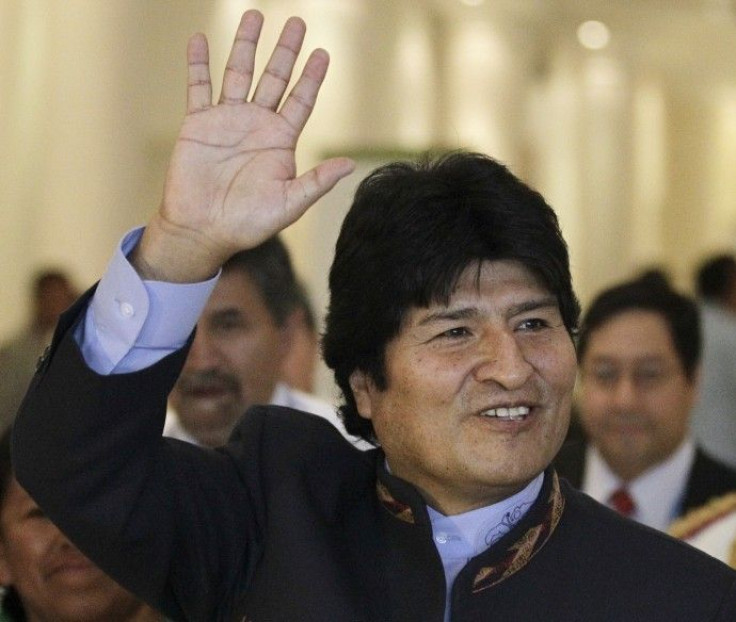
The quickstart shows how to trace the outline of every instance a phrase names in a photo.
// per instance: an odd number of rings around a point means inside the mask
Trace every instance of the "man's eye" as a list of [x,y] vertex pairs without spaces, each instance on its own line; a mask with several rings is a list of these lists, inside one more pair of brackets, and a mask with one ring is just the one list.
[[519,324],[518,329],[525,331],[537,331],[549,327],[550,325],[548,321],[544,319],[540,318],[531,318],[523,321]]
[[470,331],[464,327],[455,327],[441,333],[438,337],[453,339],[464,337],[470,335]]
[[616,370],[610,369],[596,369],[591,372],[588,375],[593,378],[597,382],[601,384],[608,384],[616,382],[620,374]]
[[234,318],[232,319],[221,320],[215,323],[213,323],[211,327],[213,331],[222,333],[237,330],[243,326],[243,322],[238,319]]
[[643,368],[635,370],[633,375],[636,383],[641,386],[646,386],[658,384],[667,377],[667,371],[661,368]]

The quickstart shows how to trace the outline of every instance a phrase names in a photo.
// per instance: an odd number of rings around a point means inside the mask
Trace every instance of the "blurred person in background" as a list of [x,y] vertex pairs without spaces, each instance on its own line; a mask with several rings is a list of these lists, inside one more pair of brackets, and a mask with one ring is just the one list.
[[140,601],[105,574],[79,551],[42,512],[14,477],[11,466],[9,443],[10,434],[7,430],[0,440],[0,583],[4,588],[0,610],[0,622],[163,622],[163,616]]
[[287,249],[279,237],[274,236],[254,248],[236,253],[223,267],[222,274],[207,302],[198,323],[193,343],[179,378],[169,397],[169,409],[163,435],[214,448],[225,444],[239,420],[251,406],[269,404],[288,407],[324,417],[348,437],[334,407],[316,397],[291,387],[280,379],[282,364],[292,347],[297,316],[301,311],[297,303],[301,295]]
[[293,388],[308,393],[313,393],[315,385],[315,374],[319,356],[319,343],[320,339],[316,324],[316,319],[309,296],[304,284],[300,282],[295,290],[296,298],[292,318],[292,335],[291,346],[285,356],[281,368],[281,380]]
[[689,434],[690,414],[698,393],[701,341],[698,310],[694,301],[674,291],[664,278],[648,276],[605,290],[594,300],[582,321],[578,344],[580,379],[578,413],[585,441],[572,440],[564,444],[554,463],[561,475],[597,500],[640,522],[665,531],[674,519],[714,497],[736,489],[736,472],[711,457],[695,445]]
[[37,272],[31,281],[31,315],[27,326],[20,332],[0,347],[0,412],[3,416],[0,420],[0,433],[11,424],[36,368],[36,362],[50,340],[59,315],[70,306],[79,294],[66,273],[58,269],[46,269]]
[[719,254],[706,259],[699,267],[696,273],[696,288],[700,303],[703,337],[702,389],[694,407],[691,423],[693,434],[700,444],[717,458],[736,468],[736,260],[732,254]]

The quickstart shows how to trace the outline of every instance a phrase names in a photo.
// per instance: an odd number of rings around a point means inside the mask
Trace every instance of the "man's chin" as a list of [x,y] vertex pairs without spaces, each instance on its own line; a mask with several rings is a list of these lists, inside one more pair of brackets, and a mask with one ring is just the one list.
[[227,392],[212,392],[190,395],[183,399],[176,399],[172,398],[171,403],[179,418],[188,422],[211,422],[215,423],[219,420],[229,419],[242,412],[242,402],[231,393]]
[[181,424],[184,429],[201,443],[211,446],[223,444],[228,438],[242,416],[243,412],[239,407],[235,408],[231,404],[224,402],[209,402],[200,405],[196,409],[188,408],[177,412]]

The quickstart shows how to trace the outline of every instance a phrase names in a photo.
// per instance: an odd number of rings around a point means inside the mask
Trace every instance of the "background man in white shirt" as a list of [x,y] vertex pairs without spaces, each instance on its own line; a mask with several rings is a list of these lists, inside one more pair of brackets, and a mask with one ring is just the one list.
[[271,404],[289,407],[322,416],[344,431],[336,412],[329,404],[279,381],[283,361],[292,345],[296,324],[300,292],[286,247],[276,235],[252,249],[241,251],[227,261],[199,320],[196,334],[181,374],[170,396],[170,404],[164,435],[211,447],[224,445],[238,421],[249,407],[258,404]]
[[589,443],[571,441],[563,447],[555,463],[561,474],[594,498],[647,525],[662,530],[685,511],[702,505],[712,497],[736,488],[736,473],[695,447],[689,433],[690,413],[698,394],[701,341],[698,311],[694,301],[672,290],[664,280],[641,278],[604,291],[592,304],[582,322],[578,346],[580,369],[579,419]]

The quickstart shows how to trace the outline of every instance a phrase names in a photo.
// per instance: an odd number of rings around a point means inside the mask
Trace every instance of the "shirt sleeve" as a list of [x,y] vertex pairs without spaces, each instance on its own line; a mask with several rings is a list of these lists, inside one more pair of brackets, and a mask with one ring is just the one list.
[[219,277],[219,273],[210,280],[198,283],[184,284],[142,280],[126,257],[141,238],[143,228],[138,228],[128,233],[122,240],[97,288],[84,317],[75,330],[75,337],[88,366],[97,373],[105,375],[138,371],[150,366],[184,345],[192,331]]

